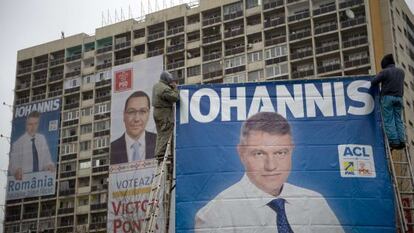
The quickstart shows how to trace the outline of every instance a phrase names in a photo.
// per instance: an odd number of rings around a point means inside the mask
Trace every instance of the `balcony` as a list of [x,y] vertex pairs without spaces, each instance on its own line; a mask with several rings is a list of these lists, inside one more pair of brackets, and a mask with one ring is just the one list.
[[265,20],[267,21],[264,24],[264,26],[265,28],[274,27],[281,25],[285,23],[285,19],[284,17],[280,17],[278,18]]
[[46,60],[46,62],[38,64],[35,65],[33,70],[37,70],[44,69],[48,67],[48,63]]
[[75,194],[75,190],[73,187],[72,189],[62,190],[59,191],[59,195],[62,196],[74,195]]
[[94,210],[106,209],[108,204],[106,203],[98,203],[96,204],[91,204],[90,208],[92,212]]
[[291,33],[289,38],[290,38],[291,41],[301,39],[307,37],[309,37],[311,35],[311,31],[309,29],[307,30],[302,31],[298,32],[295,32]]
[[105,102],[110,100],[111,98],[110,94],[106,94],[108,95],[99,96],[98,98],[98,95],[95,99],[95,104]]
[[339,49],[339,44],[337,43],[335,44],[323,46],[320,46],[316,48],[316,54],[326,53],[327,52],[334,51]]
[[130,47],[131,43],[131,41],[126,41],[121,43],[115,44],[115,50],[118,50],[123,48]]
[[44,100],[46,98],[46,94],[44,93],[40,94],[37,94],[32,96],[32,101]]
[[329,72],[341,69],[341,65],[338,63],[339,64],[335,64],[323,66],[318,66],[318,74]]
[[[20,214],[6,214],[5,218],[7,222],[16,221],[20,220]],[[14,210],[13,212],[15,212]]]
[[167,30],[167,36],[176,34],[180,33],[184,31],[184,26],[182,25],[180,26],[171,28]]
[[343,46],[344,48],[355,47],[360,45],[364,45],[368,43],[368,38],[366,37],[362,37],[360,38],[348,38],[348,40],[344,41],[343,42]]
[[76,176],[76,172],[75,170],[73,171],[69,171],[61,172],[60,174],[60,178],[66,178]]
[[62,95],[62,89],[59,90],[49,91],[48,96],[49,98],[58,96]]
[[111,84],[111,79],[106,79],[108,80],[102,80],[95,83],[95,87],[99,87],[109,85]]
[[61,156],[61,161],[73,160],[77,158],[77,154],[70,154],[66,155],[61,155],[60,158]]
[[50,66],[54,66],[64,63],[64,59],[62,56],[61,58],[57,58],[52,60],[50,60]]
[[38,86],[45,84],[46,84],[46,80],[47,80],[46,76],[44,76],[35,80],[33,80],[32,85],[33,87]]
[[99,184],[97,185],[93,185],[91,188],[91,190],[92,192],[97,191],[107,191],[108,187],[108,184]]
[[160,32],[156,32],[149,34],[147,39],[149,40],[147,41],[151,41],[159,39],[164,37],[164,31],[158,31]]
[[370,62],[368,57],[366,57],[364,58],[351,60],[345,61],[345,68],[355,67],[363,65],[369,65],[369,61]]
[[178,61],[173,63],[169,63],[167,66],[167,68],[168,70],[173,69],[180,68],[178,67],[183,67],[184,65],[184,60],[180,61]]
[[18,90],[25,89],[30,87],[30,81],[24,81],[26,82],[22,82],[16,85],[16,90]]
[[127,57],[123,58],[115,60],[114,64],[115,66],[117,65],[126,64],[124,63],[128,63],[132,60],[131,59],[130,57]]
[[284,5],[284,1],[282,0],[271,0],[266,3],[264,3],[263,8],[265,10],[273,8],[279,7]]
[[104,166],[95,167],[92,169],[92,173],[94,173],[107,172],[109,168],[109,166],[108,165]]
[[246,70],[246,66],[244,65],[241,66],[230,68],[225,69],[225,74],[229,74],[241,72]]
[[367,21],[365,21],[365,16],[360,16],[354,19],[351,19],[341,22],[341,27],[344,28],[351,27],[356,25],[363,24]]
[[58,73],[56,74],[51,74],[51,76],[49,78],[49,82],[52,82],[59,81],[63,79],[63,73]]
[[65,74],[66,79],[67,78],[79,75],[81,74],[80,70],[74,70],[76,71],[69,72]]
[[107,46],[97,49],[96,52],[98,54],[104,53],[110,51],[112,51],[112,45],[107,45]]
[[64,110],[67,110],[77,108],[79,107],[79,102],[74,102],[76,103],[72,103],[68,104],[68,103],[64,105]]
[[282,57],[277,57],[269,59],[268,58],[265,62],[265,65],[268,65],[275,64],[287,61],[287,56],[280,56]]
[[295,60],[296,59],[308,57],[313,55],[312,48],[310,50],[295,52],[291,53],[291,60]]
[[203,56],[203,61],[208,61],[218,59],[222,57],[222,52],[220,51],[218,52],[214,52]]
[[32,67],[31,66],[29,67],[23,67],[18,69],[17,73],[18,75],[30,72],[32,71]]
[[204,26],[206,26],[214,24],[221,22],[221,17],[219,16],[214,17],[205,19],[203,19],[202,24]]
[[337,24],[330,24],[332,25],[320,26],[316,26],[315,29],[315,34],[319,34],[328,32],[333,31],[338,29]]
[[58,228],[56,232],[59,233],[72,233],[73,231],[73,223],[62,223]]
[[205,44],[210,43],[221,40],[221,35],[219,34],[217,35],[211,35],[203,37],[203,43]]
[[241,35],[244,33],[244,29],[242,28],[235,30],[231,30],[224,33],[224,37],[227,38],[236,36]]
[[285,35],[281,35],[279,36],[270,38],[265,40],[265,44],[266,48],[268,46],[279,44],[286,42],[286,37]]
[[74,213],[74,208],[72,207],[70,208],[59,208],[58,210],[58,214],[67,214]]
[[293,21],[297,21],[305,18],[309,18],[310,16],[310,15],[309,11],[305,11],[307,12],[304,12],[292,15],[288,17],[288,21],[290,22]]
[[339,4],[339,8],[341,9],[354,6],[359,5],[364,3],[364,0],[348,0]]
[[160,48],[162,49],[157,49],[149,51],[148,50],[148,55],[146,56],[151,57],[163,54],[164,50],[165,49]]
[[[40,213],[40,217],[50,217],[55,215],[55,209],[49,209],[49,206],[48,208],[47,206],[48,209],[42,210]],[[42,208],[46,208],[47,207],[42,207]]]
[[175,52],[181,50],[185,49],[184,48],[184,43],[180,43],[180,44],[173,45],[168,47],[167,49],[167,53],[170,53]]
[[336,5],[334,4],[326,6],[313,10],[313,15],[315,16],[326,13],[335,11],[336,9]]
[[100,70],[111,67],[112,65],[112,63],[111,65],[112,61],[109,61],[109,62],[98,65],[96,67],[97,70]]
[[23,103],[28,103],[30,100],[30,98],[28,97],[24,97],[26,98],[20,98],[16,99],[16,105],[25,104]]
[[306,77],[315,75],[314,74],[314,70],[312,69],[308,70],[302,71],[296,71],[292,72],[292,78],[294,79]]
[[230,48],[232,49],[226,49],[225,52],[225,56],[235,55],[236,54],[243,53],[245,50],[244,46],[239,46],[241,47]]
[[218,71],[214,71],[207,73],[203,74],[203,79],[208,79],[216,77],[221,77],[222,75],[222,70],[216,70]]
[[37,218],[38,214],[37,215],[37,211],[35,212],[31,212],[23,213],[23,219],[26,219]]
[[93,231],[91,230],[105,229],[107,225],[107,222],[101,222],[97,223],[91,223],[89,226],[89,230],[90,230]]
[[66,58],[66,62],[69,62],[77,60],[81,58],[81,54],[75,54],[77,55],[73,55],[71,56]]
[[229,14],[224,15],[223,18],[224,16],[224,21],[225,21],[237,18],[243,16],[243,11],[236,11],[238,12],[233,12]]

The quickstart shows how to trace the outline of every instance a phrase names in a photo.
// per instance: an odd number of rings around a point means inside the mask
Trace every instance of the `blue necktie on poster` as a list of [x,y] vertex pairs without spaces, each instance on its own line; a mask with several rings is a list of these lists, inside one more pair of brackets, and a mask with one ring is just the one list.
[[35,138],[33,138],[31,139],[32,145],[32,150],[33,166],[33,172],[38,172],[39,170],[38,154],[35,144]]
[[289,224],[286,214],[285,208],[285,204],[286,200],[285,199],[277,198],[279,199],[275,199],[268,203],[267,205],[275,211],[277,215],[276,220],[278,233],[293,233],[293,232]]
[[134,161],[138,161],[142,160],[139,149],[140,149],[140,144],[139,142],[135,142],[132,146],[134,151],[132,160]]

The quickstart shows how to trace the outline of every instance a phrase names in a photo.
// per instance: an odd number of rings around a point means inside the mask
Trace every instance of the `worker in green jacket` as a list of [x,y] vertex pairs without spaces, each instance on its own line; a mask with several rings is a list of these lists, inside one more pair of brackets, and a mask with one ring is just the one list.
[[174,127],[174,119],[173,104],[179,100],[179,93],[176,87],[176,80],[169,72],[165,71],[161,73],[159,82],[153,86],[152,97],[152,106],[154,107],[154,111],[153,115],[156,126],[157,134],[156,146],[155,151],[155,156],[159,162],[162,160],[166,151],[167,144],[169,139],[172,134]]

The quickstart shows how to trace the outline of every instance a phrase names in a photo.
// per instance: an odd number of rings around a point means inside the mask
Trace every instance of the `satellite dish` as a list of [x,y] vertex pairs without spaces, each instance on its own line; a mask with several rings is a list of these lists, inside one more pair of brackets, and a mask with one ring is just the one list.
[[346,16],[350,19],[354,19],[355,18],[355,14],[354,13],[351,9],[347,9],[345,12]]

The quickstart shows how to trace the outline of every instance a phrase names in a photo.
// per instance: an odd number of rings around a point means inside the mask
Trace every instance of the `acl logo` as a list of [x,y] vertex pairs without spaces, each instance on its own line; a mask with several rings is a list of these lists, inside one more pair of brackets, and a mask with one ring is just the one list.
[[115,92],[121,92],[125,91],[133,89],[132,88],[132,76],[133,74],[132,69],[127,69],[129,70],[124,70],[115,72]]
[[340,168],[341,177],[367,177],[372,178],[376,177],[375,169],[375,165],[373,157],[373,151],[371,146],[369,145],[346,144],[344,145],[338,145],[338,153]]

